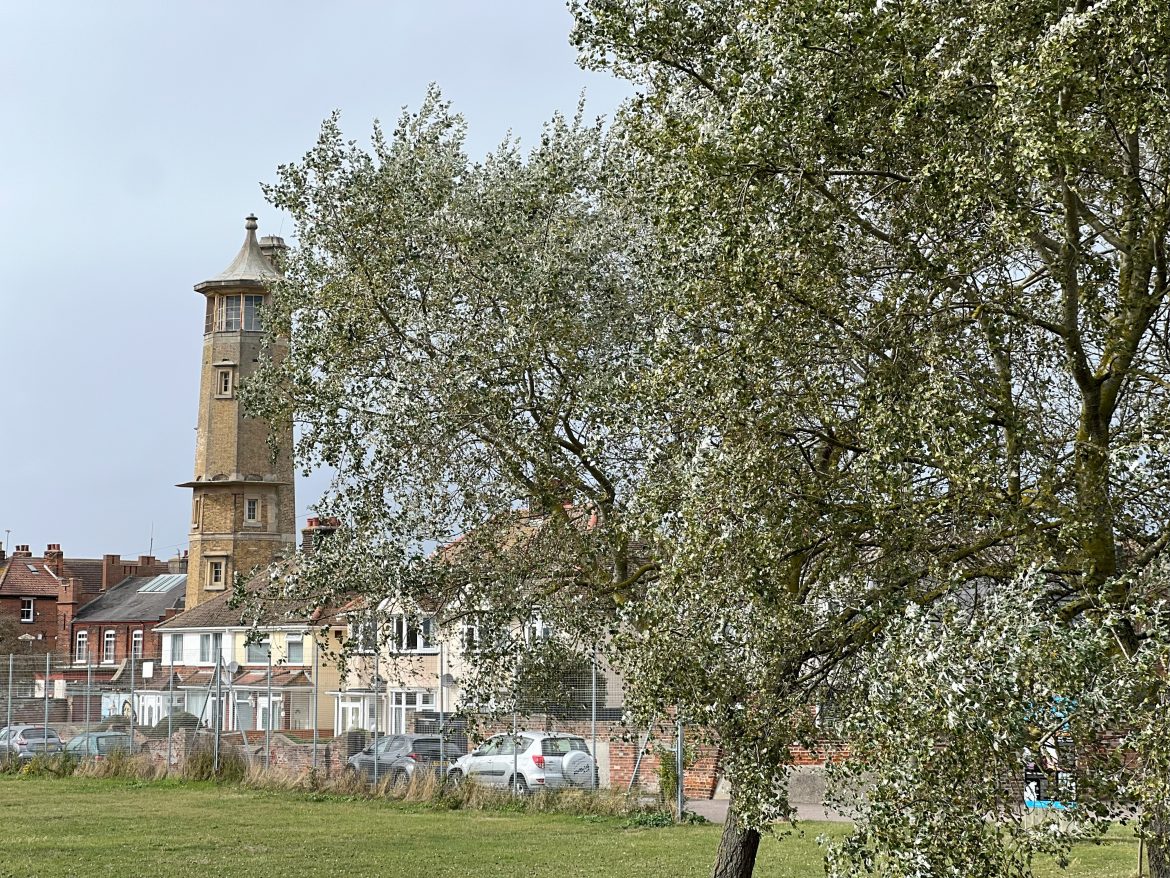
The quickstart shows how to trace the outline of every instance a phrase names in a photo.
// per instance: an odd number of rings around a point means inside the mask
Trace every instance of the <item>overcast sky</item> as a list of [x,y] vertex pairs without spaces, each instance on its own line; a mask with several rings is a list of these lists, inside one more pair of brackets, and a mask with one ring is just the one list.
[[[364,141],[375,117],[391,124],[404,105],[417,106],[432,80],[468,119],[471,154],[485,154],[510,131],[530,144],[553,111],[572,111],[583,88],[590,115],[611,115],[628,90],[616,80],[579,70],[567,38],[572,20],[559,0],[296,2],[37,2],[0,3],[0,254],[0,540],[42,551],[47,543],[61,543],[67,557],[146,554],[168,557],[186,547],[190,492],[174,486],[192,476],[204,299],[191,288],[225,268],[242,244],[244,215],[258,214],[261,234],[293,235],[290,223],[264,202],[259,183],[274,180],[276,165],[299,159],[312,144],[322,118],[339,108],[347,135]],[[324,484],[320,475],[297,481],[298,528]]]

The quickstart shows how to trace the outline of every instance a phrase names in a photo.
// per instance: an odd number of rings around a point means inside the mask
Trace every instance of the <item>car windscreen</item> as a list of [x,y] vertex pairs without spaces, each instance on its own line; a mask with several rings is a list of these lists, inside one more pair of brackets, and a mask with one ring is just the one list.
[[96,739],[97,751],[100,753],[105,754],[117,751],[125,751],[129,750],[129,736],[116,735],[118,736],[104,736]]
[[46,738],[50,741],[54,741],[58,739],[56,732],[39,728],[27,729],[20,733],[27,740],[41,740]]
[[542,741],[542,755],[549,756],[563,755],[573,751],[589,752],[585,739],[577,738],[559,737],[561,738],[547,738]]
[[[441,754],[440,740],[437,738],[419,738],[414,741],[411,747],[411,752],[417,755],[432,758],[439,758]],[[451,748],[449,745],[446,750],[451,753]]]

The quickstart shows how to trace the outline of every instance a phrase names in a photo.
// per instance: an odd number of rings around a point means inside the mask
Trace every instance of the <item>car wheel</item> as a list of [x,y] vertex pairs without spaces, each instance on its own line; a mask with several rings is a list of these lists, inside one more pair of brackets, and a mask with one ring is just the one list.
[[458,769],[454,769],[447,774],[447,781],[451,786],[456,787],[461,786],[464,780],[464,776],[462,771]]
[[514,786],[515,792],[520,795],[527,795],[529,792],[529,788],[525,778],[523,775],[517,775],[515,779]]
[[409,776],[406,771],[401,770],[397,770],[392,773],[390,784],[391,788],[398,789],[403,789],[409,784]]

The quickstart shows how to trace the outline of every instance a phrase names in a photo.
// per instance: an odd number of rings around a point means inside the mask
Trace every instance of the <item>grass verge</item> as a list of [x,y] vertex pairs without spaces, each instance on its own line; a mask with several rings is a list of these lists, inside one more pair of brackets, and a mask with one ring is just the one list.
[[[199,782],[156,781],[110,778],[0,775],[0,826],[4,827],[5,857],[0,863],[2,877],[69,878],[85,876],[165,875],[181,878],[290,873],[357,878],[388,875],[445,878],[513,876],[609,876],[707,876],[718,842],[720,826],[633,827],[621,817],[463,809],[446,811],[429,802],[374,799],[335,792],[259,789]],[[824,874],[815,836],[845,831],[841,824],[806,824],[801,833],[763,840],[757,874],[763,878],[810,878]],[[1071,870],[1045,869],[1040,875],[1076,878],[1126,878],[1136,872],[1136,845],[1118,837],[1106,845],[1077,847]]]

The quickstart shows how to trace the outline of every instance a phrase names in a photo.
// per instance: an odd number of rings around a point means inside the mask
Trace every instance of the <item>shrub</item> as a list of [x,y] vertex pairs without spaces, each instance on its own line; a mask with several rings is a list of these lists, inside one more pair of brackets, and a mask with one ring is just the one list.
[[219,752],[219,768],[217,773],[215,766],[215,752],[214,745],[209,736],[198,736],[187,756],[183,769],[183,778],[190,780],[212,780],[229,783],[241,783],[248,774],[248,764],[246,758],[236,746],[220,744]]

